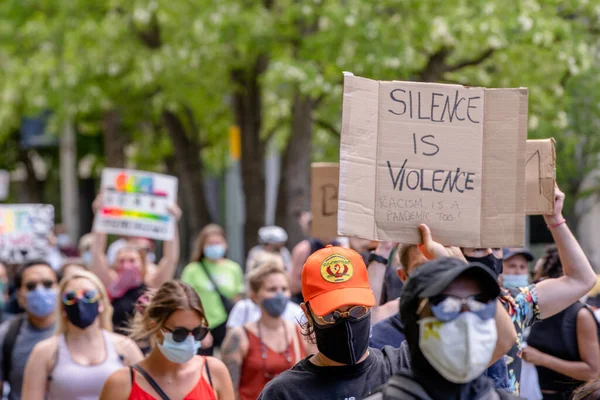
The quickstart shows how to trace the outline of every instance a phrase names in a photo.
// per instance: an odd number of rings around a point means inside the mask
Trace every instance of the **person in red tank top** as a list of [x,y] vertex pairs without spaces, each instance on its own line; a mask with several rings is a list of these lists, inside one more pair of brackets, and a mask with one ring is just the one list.
[[276,376],[289,369],[306,356],[307,350],[298,325],[284,320],[281,316],[285,309],[291,295],[286,273],[277,263],[267,262],[250,272],[248,279],[252,300],[261,307],[261,315],[260,320],[229,331],[223,343],[222,352],[222,358],[229,371],[240,400],[255,400],[268,382]]
[[179,281],[169,281],[162,284],[154,295],[148,293],[146,302],[139,304],[139,311],[133,321],[131,337],[135,340],[149,337],[152,344],[152,351],[146,359],[132,367],[121,369],[109,377],[102,390],[100,400],[161,400],[172,399],[195,400],[228,400],[234,398],[232,383],[225,365],[217,358],[197,356],[202,340],[208,333],[208,325],[200,299],[192,287]]

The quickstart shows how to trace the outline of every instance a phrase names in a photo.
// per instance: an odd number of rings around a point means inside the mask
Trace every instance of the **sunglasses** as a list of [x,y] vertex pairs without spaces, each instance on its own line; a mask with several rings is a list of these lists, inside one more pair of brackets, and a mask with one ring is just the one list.
[[447,322],[454,320],[463,312],[463,308],[479,316],[483,321],[495,317],[496,309],[496,300],[480,295],[469,296],[465,299],[450,295],[438,295],[422,301],[416,313],[419,314],[428,302],[433,315],[438,321]]
[[335,310],[323,316],[318,316],[313,314],[313,316],[317,321],[320,325],[330,325],[334,324],[342,319],[348,318],[356,320],[361,318],[367,315],[370,311],[370,307],[362,306],[356,306],[344,312],[337,310]]
[[41,281],[32,281],[25,283],[25,288],[26,286],[27,291],[34,291],[40,285],[47,289],[54,287],[55,283],[54,281],[50,280],[43,280]]
[[201,325],[191,330],[189,330],[183,327],[177,327],[173,329],[163,326],[166,330],[172,333],[172,337],[175,342],[180,343],[186,340],[189,334],[193,334],[192,335],[196,341],[200,341],[206,337],[209,332],[209,328]]
[[63,293],[62,297],[62,301],[64,305],[72,305],[76,303],[80,300],[86,303],[93,303],[97,302],[100,296],[98,290],[71,290]]

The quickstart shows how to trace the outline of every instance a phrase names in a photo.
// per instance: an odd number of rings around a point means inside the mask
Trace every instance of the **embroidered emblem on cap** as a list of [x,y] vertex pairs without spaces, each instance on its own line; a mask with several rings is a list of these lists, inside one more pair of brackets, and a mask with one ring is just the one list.
[[350,261],[350,260],[343,256],[338,254],[333,254],[324,260],[321,265],[321,276],[327,281],[333,283],[340,283],[348,281],[353,275],[353,266]]

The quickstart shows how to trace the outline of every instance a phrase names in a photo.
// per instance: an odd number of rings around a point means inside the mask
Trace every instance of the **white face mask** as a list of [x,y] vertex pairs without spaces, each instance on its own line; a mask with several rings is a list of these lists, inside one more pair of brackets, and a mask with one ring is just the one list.
[[468,383],[482,374],[490,363],[497,340],[497,330],[494,318],[483,320],[472,312],[463,312],[454,320],[444,323],[432,317],[419,320],[420,332],[419,346],[424,356],[431,365],[437,371],[447,380],[454,383]]

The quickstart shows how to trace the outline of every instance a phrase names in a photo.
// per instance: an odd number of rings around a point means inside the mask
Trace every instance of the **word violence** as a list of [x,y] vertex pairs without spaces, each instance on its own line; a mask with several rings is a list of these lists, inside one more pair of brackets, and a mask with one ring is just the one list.
[[466,191],[474,190],[473,183],[473,178],[476,173],[461,171],[459,167],[454,171],[434,170],[432,175],[426,176],[424,169],[416,170],[411,170],[407,173],[405,167],[408,159],[405,159],[399,171],[395,175],[389,160],[387,163],[394,190],[402,191],[405,187],[410,190],[428,191],[432,191],[440,193],[455,192],[463,193]]

